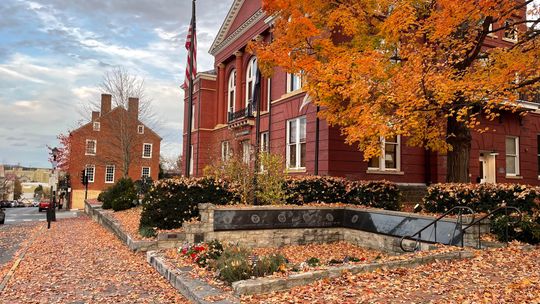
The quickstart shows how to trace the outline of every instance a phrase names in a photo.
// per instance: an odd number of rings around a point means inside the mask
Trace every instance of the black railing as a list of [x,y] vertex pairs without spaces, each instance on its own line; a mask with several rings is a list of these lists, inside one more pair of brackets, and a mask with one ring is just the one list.
[[[455,206],[415,233],[409,236],[403,236],[399,243],[401,249],[405,252],[410,252],[419,250],[419,245],[422,240],[422,232],[429,228],[429,227],[434,226],[434,242],[437,243],[437,222],[446,217],[452,213],[456,210],[459,210],[458,214],[458,218],[456,221],[456,225],[452,236],[448,245],[453,245],[452,243],[455,237],[455,234],[458,229],[461,233],[460,240],[462,248],[464,245],[464,229],[461,229],[463,225],[463,221],[462,216],[464,211],[462,210],[469,211],[472,216],[471,223],[475,222],[474,219],[475,212],[471,208],[464,206]],[[411,249],[403,247],[403,242],[406,240],[416,241],[415,246]]]
[[248,103],[247,107],[241,110],[234,112],[229,112],[228,115],[228,122],[231,122],[239,119],[248,118],[253,118],[254,116],[253,111],[253,107],[251,102],[248,102]]
[[[507,244],[509,240],[508,232],[510,224],[514,225],[520,223],[522,220],[522,215],[521,211],[517,207],[509,206],[504,206],[495,209],[487,214],[476,220],[474,220],[468,225],[462,229],[463,233],[468,229],[474,225],[478,224],[478,243],[477,248],[480,249],[481,247],[481,229],[480,225],[481,221],[487,218],[500,211],[505,210],[506,221],[505,234],[505,240]],[[509,221],[508,210],[512,210],[518,214],[517,220],[513,221]]]

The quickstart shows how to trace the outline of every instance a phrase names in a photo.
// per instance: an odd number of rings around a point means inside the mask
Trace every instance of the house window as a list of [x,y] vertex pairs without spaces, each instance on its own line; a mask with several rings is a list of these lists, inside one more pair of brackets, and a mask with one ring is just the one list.
[[144,134],[144,125],[138,125],[138,134]]
[[253,92],[256,79],[257,67],[257,61],[256,57],[254,57],[250,59],[247,69],[246,74],[246,98],[245,100],[247,105],[252,100],[253,96]]
[[86,165],[86,176],[88,177],[88,181],[89,183],[93,183],[94,182],[95,172],[95,165]]
[[93,125],[93,130],[96,131],[100,131],[100,122],[94,122]]
[[399,171],[400,167],[400,136],[393,137],[381,138],[381,155],[378,157],[374,157],[369,160],[368,169],[373,170],[379,170],[384,171],[386,170]]
[[230,73],[228,83],[228,105],[227,110],[229,114],[228,117],[235,111],[235,107],[236,89],[236,70],[234,70]]
[[143,146],[143,158],[151,158],[152,156],[152,144],[146,143],[144,143]]
[[251,149],[249,140],[246,140],[241,142],[242,148],[242,159],[243,163],[248,164],[250,163],[250,155]]
[[265,132],[261,133],[261,142],[260,151],[263,152],[269,152],[269,134],[268,132]]
[[114,183],[115,167],[114,165],[108,165],[106,166],[105,175],[105,183]]
[[96,155],[96,151],[97,141],[95,140],[86,140],[86,144],[85,155]]
[[229,141],[222,141],[221,144],[221,157],[222,161],[228,161],[230,158],[231,153],[230,150],[230,145]]
[[191,131],[195,130],[195,104],[192,105],[191,114]]
[[540,135],[537,135],[537,154],[538,170],[538,175],[540,178]]
[[512,137],[508,136],[510,137],[506,137],[506,175],[513,176],[519,175],[519,137]]
[[514,21],[510,19],[508,20],[506,20],[504,24],[504,38],[508,40],[515,41],[517,41],[517,29],[515,28]]
[[142,171],[141,176],[142,179],[149,178],[150,176],[150,167],[142,167]]
[[305,116],[297,118],[287,121],[287,135],[286,158],[287,168],[292,169],[305,169],[306,142],[306,120]]
[[302,85],[301,82],[301,78],[300,74],[293,74],[287,73],[287,89],[286,87],[287,93],[288,93],[301,89]]

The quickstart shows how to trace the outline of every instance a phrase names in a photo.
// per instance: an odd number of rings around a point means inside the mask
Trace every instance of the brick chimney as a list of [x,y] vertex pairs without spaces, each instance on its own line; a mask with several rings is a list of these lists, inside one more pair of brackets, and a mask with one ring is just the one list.
[[104,115],[111,111],[112,95],[108,94],[101,94],[101,115]]
[[134,119],[138,119],[139,103],[139,99],[137,98],[129,97],[128,100],[128,112],[130,116],[136,118]]
[[96,121],[100,116],[100,112],[98,111],[92,111],[92,122]]

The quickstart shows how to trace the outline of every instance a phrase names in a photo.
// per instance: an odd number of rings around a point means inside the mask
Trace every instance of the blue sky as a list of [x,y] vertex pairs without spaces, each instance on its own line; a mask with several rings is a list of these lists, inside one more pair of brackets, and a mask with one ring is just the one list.
[[[152,100],[152,107],[160,121],[156,130],[163,138],[162,154],[169,158],[180,154],[183,111],[181,104],[184,92],[178,86],[183,82],[186,54],[184,43],[191,15],[191,0],[2,0],[0,4],[2,15],[0,19],[0,163],[17,164],[28,166],[49,167],[46,145],[57,146],[56,135],[76,128],[81,122],[89,120],[90,113],[82,111],[85,104],[98,101],[101,93],[97,88],[105,72],[117,66],[123,66],[131,73],[144,79],[147,94]],[[233,0],[198,0],[198,70],[207,70],[213,68],[213,59],[207,52]]]

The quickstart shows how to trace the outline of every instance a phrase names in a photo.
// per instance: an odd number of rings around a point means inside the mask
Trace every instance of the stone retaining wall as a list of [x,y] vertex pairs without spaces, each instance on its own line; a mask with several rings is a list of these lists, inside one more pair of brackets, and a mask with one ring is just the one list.
[[141,251],[143,252],[151,250],[174,248],[181,246],[185,241],[185,234],[181,233],[177,233],[171,234],[175,237],[171,237],[167,234],[159,234],[157,240],[138,240],[134,239],[124,231],[123,231],[119,222],[107,212],[101,208],[101,204],[91,204],[87,201],[85,201],[85,213],[91,217],[95,221],[113,233],[133,251]]

